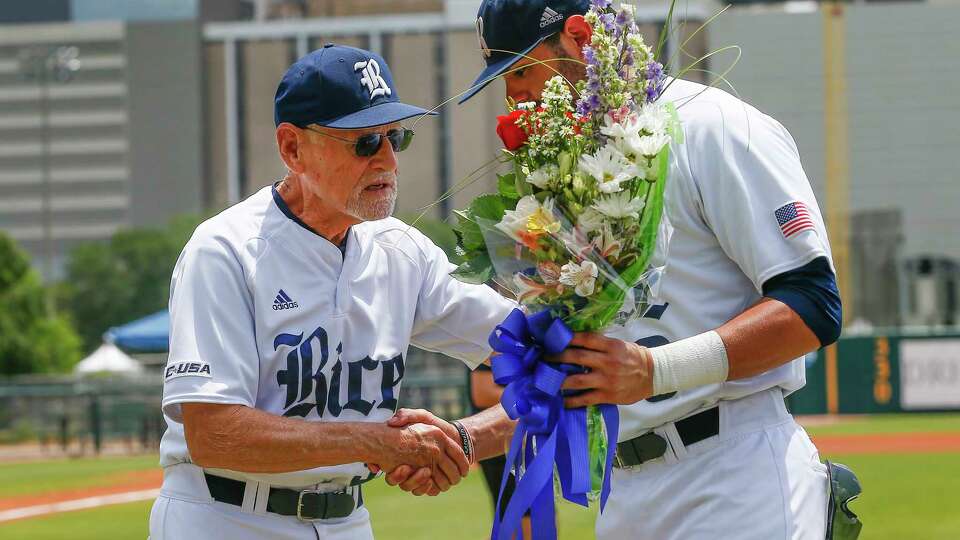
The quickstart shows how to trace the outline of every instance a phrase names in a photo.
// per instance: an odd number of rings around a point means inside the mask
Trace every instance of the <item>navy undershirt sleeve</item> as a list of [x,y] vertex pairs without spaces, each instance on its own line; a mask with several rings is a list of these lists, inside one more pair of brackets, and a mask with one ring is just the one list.
[[839,337],[842,324],[842,307],[835,276],[826,258],[820,257],[803,266],[775,276],[764,283],[762,289],[764,296],[782,302],[794,310],[817,337],[823,347],[833,344]]

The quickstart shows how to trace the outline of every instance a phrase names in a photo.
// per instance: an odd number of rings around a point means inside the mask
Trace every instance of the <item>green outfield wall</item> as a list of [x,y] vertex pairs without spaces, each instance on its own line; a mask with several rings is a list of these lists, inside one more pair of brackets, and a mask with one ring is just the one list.
[[855,414],[899,412],[960,410],[960,332],[935,334],[895,333],[842,337],[836,345],[809,355],[805,358],[807,383],[805,387],[787,397],[788,406],[794,414],[822,414],[826,413]]

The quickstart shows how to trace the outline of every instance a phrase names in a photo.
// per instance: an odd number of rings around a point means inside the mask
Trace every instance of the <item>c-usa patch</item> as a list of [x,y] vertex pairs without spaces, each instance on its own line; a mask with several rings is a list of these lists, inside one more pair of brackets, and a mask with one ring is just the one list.
[[167,366],[165,373],[165,381],[184,376],[195,376],[208,378],[212,378],[211,369],[210,365],[205,362],[181,362]]

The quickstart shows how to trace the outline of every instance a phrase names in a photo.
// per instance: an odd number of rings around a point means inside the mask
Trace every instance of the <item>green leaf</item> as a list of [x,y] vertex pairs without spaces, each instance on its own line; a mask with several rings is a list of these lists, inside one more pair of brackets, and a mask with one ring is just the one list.
[[463,263],[455,270],[450,274],[455,278],[460,281],[473,284],[482,284],[488,281],[493,275],[494,270],[488,254],[480,251]]
[[569,152],[561,152],[559,156],[559,173],[561,178],[562,178],[571,172],[573,162],[573,158]]
[[478,197],[470,204],[469,211],[471,217],[496,222],[501,222],[508,204],[501,195],[490,194],[486,194]]
[[513,173],[515,181],[515,188],[520,197],[532,194],[533,185],[525,181],[526,176],[523,172],[519,160],[514,160],[514,171]]
[[454,213],[457,217],[458,221],[454,228],[459,235],[460,243],[465,250],[475,250],[482,249],[485,245],[484,239],[479,226],[469,211],[455,210]]
[[667,102],[666,109],[669,115],[668,127],[667,131],[677,144],[684,144],[684,134],[676,107],[672,102]]
[[516,176],[513,172],[505,175],[498,175],[498,193],[505,198],[513,200],[519,199],[520,196],[517,190],[516,181]]

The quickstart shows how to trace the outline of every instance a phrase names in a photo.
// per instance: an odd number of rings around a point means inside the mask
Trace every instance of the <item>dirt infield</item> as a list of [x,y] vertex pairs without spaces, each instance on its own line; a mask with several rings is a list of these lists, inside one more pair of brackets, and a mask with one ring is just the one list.
[[960,433],[896,433],[892,434],[825,435],[813,437],[813,441],[822,454],[848,454],[852,453],[867,454],[918,453],[949,453],[960,452]]
[[43,505],[96,497],[100,497],[159,488],[162,481],[162,471],[158,469],[130,472],[113,475],[101,486],[67,490],[24,496],[4,497],[0,499],[0,511],[33,506]]

